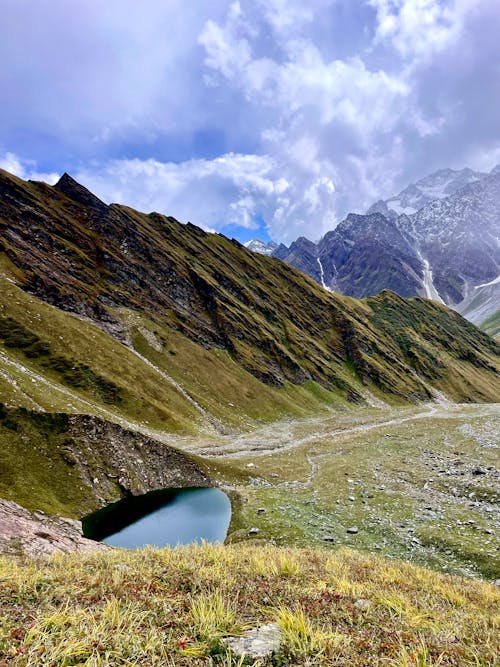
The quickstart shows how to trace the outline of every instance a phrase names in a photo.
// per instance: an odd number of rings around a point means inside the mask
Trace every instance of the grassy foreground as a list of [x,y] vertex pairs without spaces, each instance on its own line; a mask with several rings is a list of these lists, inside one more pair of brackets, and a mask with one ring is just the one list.
[[220,639],[267,622],[276,621],[283,632],[280,653],[272,658],[273,665],[388,665],[396,667],[443,665],[491,666],[496,664],[500,599],[498,588],[487,583],[442,575],[400,561],[364,556],[344,548],[338,551],[286,549],[253,544],[230,546],[205,545],[162,550],[149,548],[139,552],[115,550],[108,554],[60,556],[42,563],[0,559],[0,665],[33,666],[45,665],[58,666],[79,665],[96,666],[237,665],[249,664],[229,654]]

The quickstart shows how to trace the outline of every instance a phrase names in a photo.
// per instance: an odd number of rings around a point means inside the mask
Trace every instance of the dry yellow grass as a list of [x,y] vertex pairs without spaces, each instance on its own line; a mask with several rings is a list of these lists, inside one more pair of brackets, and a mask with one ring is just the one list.
[[498,650],[499,593],[497,587],[475,580],[453,578],[398,561],[362,555],[345,549],[337,551],[286,549],[256,545],[215,546],[205,545],[161,550],[149,548],[141,552],[113,551],[108,554],[59,556],[44,562],[0,560],[0,665],[23,667],[84,665],[89,666],[242,665],[247,663],[229,653],[221,638],[270,621],[278,623],[282,633],[282,648],[269,664],[280,665],[329,665],[410,667],[451,666],[494,666]]

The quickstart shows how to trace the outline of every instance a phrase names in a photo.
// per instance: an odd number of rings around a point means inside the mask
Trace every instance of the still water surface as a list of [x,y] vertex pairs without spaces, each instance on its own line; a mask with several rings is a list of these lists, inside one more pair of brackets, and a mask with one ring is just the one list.
[[85,536],[101,541],[111,546],[133,549],[137,549],[147,545],[160,547],[204,541],[211,542],[224,542],[231,518],[231,505],[228,496],[219,489],[207,488],[192,488],[156,491],[140,496],[127,498],[83,518],[82,523]]

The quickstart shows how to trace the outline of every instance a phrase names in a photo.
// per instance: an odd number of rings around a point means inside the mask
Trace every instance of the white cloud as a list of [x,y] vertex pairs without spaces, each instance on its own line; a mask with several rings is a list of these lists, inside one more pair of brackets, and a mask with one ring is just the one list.
[[49,173],[37,171],[35,161],[22,161],[18,156],[11,152],[6,152],[3,157],[0,157],[0,168],[5,170],[25,180],[29,179],[30,180],[43,181],[51,185],[55,184],[59,179],[60,175],[54,172]]
[[316,219],[323,234],[338,221],[331,206],[331,198],[336,189],[333,181],[325,175],[303,180],[294,178],[293,170],[290,170],[290,181],[283,176],[283,171],[275,160],[268,156],[227,154],[212,160],[192,160],[180,163],[164,163],[154,160],[116,160],[82,169],[73,174],[76,179],[105,201],[124,203],[146,212],[157,211],[174,216],[183,222],[190,221],[208,230],[224,231],[227,225],[236,225],[257,230],[256,216],[263,216],[277,236],[290,242],[300,234],[305,220]]
[[[410,115],[408,100],[411,92],[404,78],[379,70],[370,70],[360,57],[327,60],[309,36],[299,34],[301,27],[308,26],[313,17],[310,12],[297,4],[273,0],[258,17],[238,5],[238,11],[230,10],[224,22],[216,24],[212,21],[206,24],[199,39],[206,52],[205,63],[212,73],[212,85],[226,86],[239,90],[256,110],[256,124],[265,123],[261,135],[263,152],[272,158],[275,174],[282,174],[290,186],[283,195],[275,198],[275,206],[266,217],[271,235],[281,240],[290,241],[306,229],[314,229],[311,235],[319,236],[335,226],[340,212],[347,202],[346,189],[351,183],[367,182],[357,178],[360,162],[346,158],[332,140],[332,133],[339,136],[339,143],[347,143],[354,155],[375,152],[376,135],[391,133],[404,114]],[[263,19],[279,37],[280,51],[272,58],[266,54],[258,56]],[[357,206],[368,205],[367,191],[357,194]],[[264,208],[269,211],[269,201]]]
[[499,136],[498,47],[500,8],[497,0],[308,0],[213,0],[207,3],[187,3],[182,0],[109,0],[104,4],[99,0],[39,0],[31,6],[29,23],[19,0],[5,0],[0,28],[0,86],[5,96],[0,111],[0,146],[10,150],[0,164],[25,178],[56,179],[56,174],[40,174],[36,164],[15,156],[38,158],[40,164],[66,169],[107,201],[122,201],[147,211],[155,209],[218,231],[228,223],[254,228],[256,216],[263,216],[274,239],[289,242],[301,234],[315,239],[330,229],[351,209],[362,213],[375,199],[386,197],[437,167],[489,164],[497,153]]
[[376,9],[378,22],[376,36],[379,41],[389,40],[396,49],[405,57],[424,59],[430,59],[438,52],[443,50],[458,40],[461,35],[467,13],[479,5],[480,0],[450,0],[446,2],[440,2],[436,0],[369,0],[369,4]]
[[227,154],[212,160],[191,160],[179,163],[165,163],[155,160],[115,160],[76,171],[75,178],[107,202],[125,203],[145,212],[157,211],[172,215],[184,222],[190,221],[206,229],[222,229],[229,224],[235,224],[250,228],[256,228],[255,216],[264,208],[269,212],[269,203],[279,196],[285,187],[283,180],[273,174],[274,162],[267,156]]

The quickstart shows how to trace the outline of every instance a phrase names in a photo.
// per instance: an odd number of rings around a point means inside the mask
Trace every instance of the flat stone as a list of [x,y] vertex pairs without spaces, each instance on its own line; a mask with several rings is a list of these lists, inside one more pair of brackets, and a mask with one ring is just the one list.
[[355,497],[353,496],[349,496],[348,499],[349,501],[353,502],[355,501]]
[[248,534],[251,535],[256,535],[260,532],[259,528],[253,527],[249,529]]
[[249,630],[240,637],[229,637],[222,640],[234,654],[238,656],[245,656],[255,660],[260,660],[269,658],[280,650],[281,634],[278,624],[272,623]]
[[364,610],[367,610],[370,606],[370,604],[368,600],[363,599],[359,599],[354,603],[354,607]]
[[333,536],[327,535],[322,538],[324,542],[335,542],[335,538]]
[[257,510],[257,514],[265,514],[267,512],[266,508],[258,508]]
[[346,532],[350,534],[357,534],[359,531],[360,530],[356,527],[349,527]]

